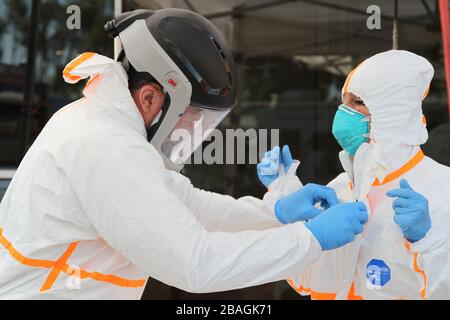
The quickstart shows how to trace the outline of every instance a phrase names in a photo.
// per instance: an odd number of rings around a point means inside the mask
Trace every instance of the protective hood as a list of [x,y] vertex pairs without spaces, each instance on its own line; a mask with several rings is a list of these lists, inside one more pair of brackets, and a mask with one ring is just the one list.
[[400,168],[419,152],[420,146],[426,142],[428,137],[425,119],[422,113],[422,101],[428,93],[430,82],[434,74],[434,70],[431,64],[424,58],[408,51],[392,50],[372,56],[363,62],[349,74],[342,91],[343,96],[347,91],[360,97],[368,108],[371,115],[370,130],[369,136],[372,141],[361,145],[352,160],[344,151],[340,155],[341,163],[354,182],[356,194],[361,198],[367,193],[376,177],[381,181],[390,173]]
[[89,78],[89,80],[84,88],[83,93],[86,98],[96,100],[102,102],[95,104],[98,109],[104,108],[103,113],[105,117],[113,118],[117,122],[131,128],[136,131],[142,136],[146,137],[146,131],[143,119],[128,89],[128,78],[121,64],[107,57],[91,52],[86,52],[77,57],[67,64],[63,72],[63,77],[66,82],[72,84],[78,83],[81,80]]
[[419,146],[426,142],[428,135],[422,112],[422,100],[426,97],[434,71],[432,65],[424,58],[411,52],[400,50],[392,50],[375,55],[366,60],[350,73],[343,88],[342,93],[350,92],[362,98],[371,113],[371,138],[383,149],[395,145]]

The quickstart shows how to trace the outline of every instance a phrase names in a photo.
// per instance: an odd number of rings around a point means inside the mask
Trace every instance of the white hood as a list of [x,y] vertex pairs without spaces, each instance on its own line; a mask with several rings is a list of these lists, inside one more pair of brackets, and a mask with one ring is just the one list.
[[418,152],[421,145],[427,141],[428,135],[425,119],[422,113],[422,101],[428,92],[430,83],[434,73],[432,65],[424,58],[408,51],[392,50],[371,56],[350,73],[343,87],[342,94],[349,92],[359,96],[368,108],[371,115],[370,142],[362,145],[358,150],[353,161],[349,159],[348,155],[344,152],[340,154],[341,162],[347,172],[354,181],[357,195],[362,196],[366,194],[375,178],[382,181],[386,175],[400,168]]
[[420,146],[426,142],[428,135],[422,112],[422,101],[428,92],[429,85],[434,74],[434,70],[431,64],[424,58],[411,52],[400,50],[391,50],[373,56],[362,63],[350,74],[343,89],[343,93],[350,92],[362,98],[371,113],[371,137],[382,149],[394,145]]
[[111,118],[139,132],[142,136],[146,137],[146,131],[143,119],[132,97],[128,87],[128,78],[126,73],[121,64],[110,58],[95,53],[87,52],[82,54],[70,62],[65,68],[63,72],[64,80],[68,83],[73,84],[85,79],[90,78],[82,92],[87,99],[96,100],[95,107],[104,109],[104,115]]

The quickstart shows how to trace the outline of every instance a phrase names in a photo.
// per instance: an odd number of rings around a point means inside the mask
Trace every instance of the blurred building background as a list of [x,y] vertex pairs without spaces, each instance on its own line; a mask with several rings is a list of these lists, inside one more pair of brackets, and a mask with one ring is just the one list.
[[[167,7],[187,8],[204,15],[210,19],[220,28],[233,49],[238,66],[240,87],[238,107],[224,122],[220,128],[257,128],[280,129],[280,142],[291,146],[294,156],[302,161],[298,174],[303,182],[327,183],[342,170],[337,155],[340,149],[330,133],[335,110],[340,103],[340,90],[349,71],[366,58],[378,52],[392,49],[394,20],[398,28],[398,48],[409,50],[424,56],[432,63],[436,71],[429,95],[424,102],[423,108],[431,138],[424,147],[424,152],[443,164],[450,165],[450,130],[439,6],[437,0],[243,0],[4,0],[0,3],[0,168],[15,168],[30,145],[48,120],[58,109],[80,97],[83,84],[75,86],[65,84],[61,77],[63,66],[77,55],[86,51],[93,51],[112,57],[114,53],[113,42],[103,32],[103,24],[112,17],[119,4],[124,11],[140,8],[157,9]],[[264,189],[257,179],[255,165],[189,165],[183,172],[199,187],[237,197],[245,195],[262,196]],[[300,298],[283,282],[229,292],[205,295],[192,295],[167,286],[151,279],[143,298],[204,298],[261,299]],[[78,5],[81,10],[81,30],[69,30],[66,25],[69,5]],[[378,5],[381,10],[381,29],[369,30],[366,25],[369,15],[366,11],[370,5]],[[0,176],[0,188],[6,185]]]

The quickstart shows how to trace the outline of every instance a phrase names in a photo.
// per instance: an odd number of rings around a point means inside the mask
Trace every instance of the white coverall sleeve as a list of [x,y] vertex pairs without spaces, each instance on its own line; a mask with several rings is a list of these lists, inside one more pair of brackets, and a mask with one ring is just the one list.
[[166,184],[174,186],[171,189],[184,204],[193,212],[196,217],[205,227],[209,231],[222,231],[233,232],[249,230],[263,230],[269,228],[281,226],[281,224],[276,217],[274,211],[275,202],[282,196],[286,196],[302,187],[302,184],[295,173],[300,163],[297,159],[296,159],[287,173],[274,181],[271,185],[274,191],[266,194],[263,200],[248,196],[237,199],[237,200],[230,196],[218,194],[206,191],[193,187],[190,181],[182,175],[172,171],[167,171],[167,174],[171,176],[171,180]]
[[165,171],[166,183],[171,186],[173,192],[189,209],[208,231],[218,231],[235,232],[249,230],[262,230],[280,226],[281,224],[276,218],[272,210],[266,206],[262,200],[248,196],[236,199],[230,196],[210,192],[193,187],[189,179],[178,173],[171,171]]
[[[428,299],[450,299],[450,248],[448,236],[450,233],[450,211],[444,200],[446,195],[441,194],[439,199],[440,205],[435,206],[430,201],[430,214],[432,222],[432,227],[425,237],[411,246],[412,251],[414,255],[414,261],[412,266],[417,273],[423,274],[425,286],[422,293]],[[442,186],[441,190],[446,190],[445,186]]]
[[[74,186],[86,215],[101,237],[111,246],[149,276],[165,283],[190,292],[213,292],[236,289],[281,280],[296,271],[305,269],[320,255],[321,249],[316,239],[303,224],[299,223],[261,231],[246,231],[230,233],[216,231],[211,233],[198,221],[190,209],[175,195],[171,185],[167,185],[165,169],[159,156],[145,143],[137,143],[122,148],[112,147],[87,146],[86,152],[93,152],[96,156],[78,158],[77,172],[74,172]],[[103,144],[111,143],[110,139]]]

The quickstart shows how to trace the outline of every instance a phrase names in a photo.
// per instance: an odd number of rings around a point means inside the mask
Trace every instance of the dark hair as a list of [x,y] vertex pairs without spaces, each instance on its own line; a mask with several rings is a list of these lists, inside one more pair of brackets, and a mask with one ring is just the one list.
[[122,50],[119,55],[117,61],[121,63],[127,74],[128,78],[128,84],[130,92],[133,93],[137,90],[141,88],[142,86],[154,83],[159,84],[157,80],[150,74],[146,72],[138,72],[129,62],[125,54],[124,50]]
[[158,81],[148,73],[146,72],[137,72],[130,64],[130,68],[127,73],[128,77],[128,83],[130,92],[133,93],[137,90],[139,90],[142,86],[154,83],[159,85]]

